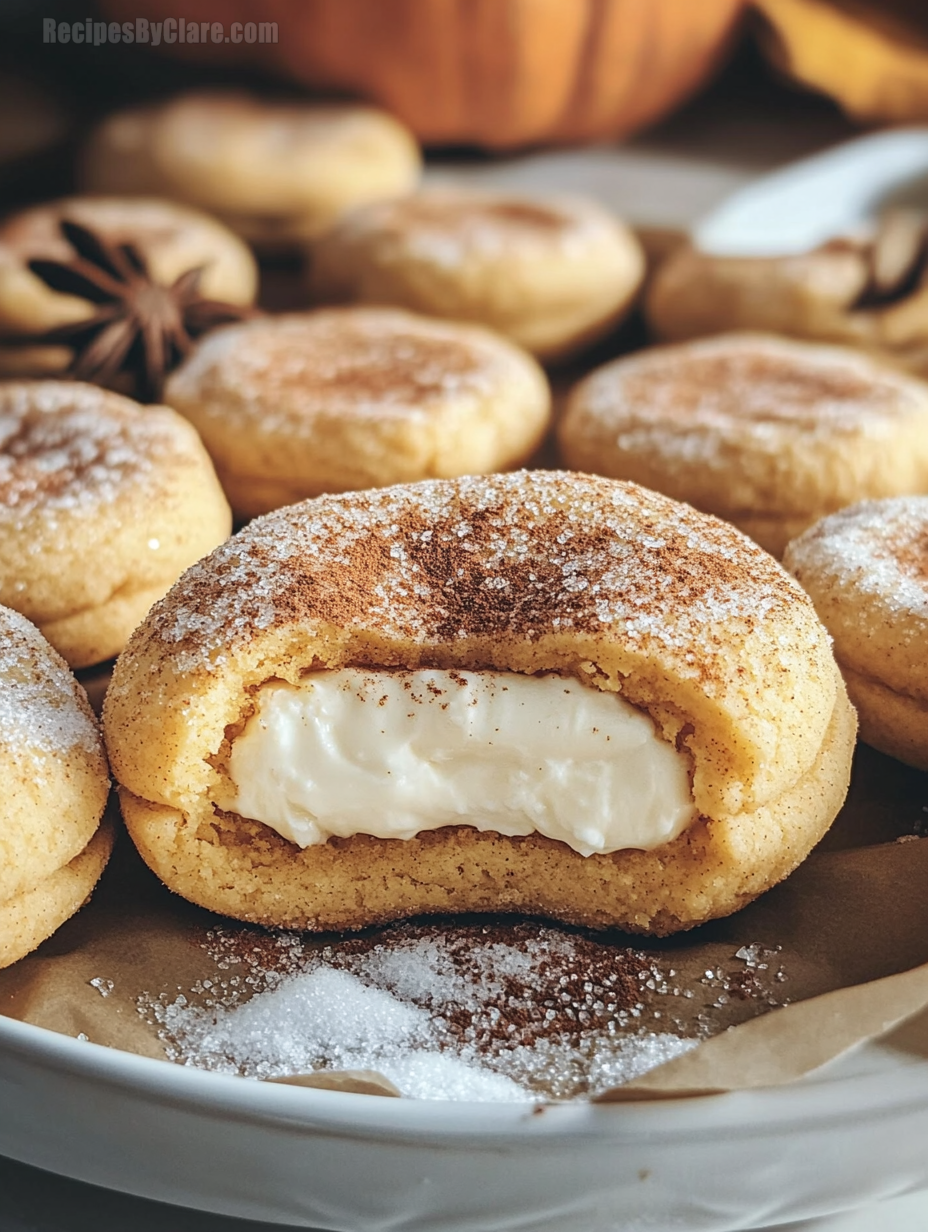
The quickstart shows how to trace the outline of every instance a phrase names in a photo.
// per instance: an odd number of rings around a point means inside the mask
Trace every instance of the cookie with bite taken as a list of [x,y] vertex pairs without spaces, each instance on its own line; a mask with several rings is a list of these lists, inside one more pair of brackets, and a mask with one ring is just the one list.
[[411,484],[309,500],[258,519],[183,576],[135,633],[116,666],[103,711],[106,739],[128,829],[144,858],[170,888],[213,911],[268,925],[312,929],[355,929],[417,914],[484,911],[532,913],[577,924],[664,935],[734,911],[790,873],[829,827],[847,790],[856,724],[825,630],[805,593],[773,559],[731,526],[633,484],[564,473],[521,473]]

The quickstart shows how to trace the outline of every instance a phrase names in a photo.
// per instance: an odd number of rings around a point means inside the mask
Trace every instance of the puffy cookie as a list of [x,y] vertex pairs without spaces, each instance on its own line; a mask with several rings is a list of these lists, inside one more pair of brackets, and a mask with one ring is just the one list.
[[835,654],[860,718],[861,738],[872,746],[911,765],[928,771],[928,495],[859,503],[825,518],[788,546],[783,562],[807,591],[834,640]]
[[[196,209],[165,200],[106,197],[71,197],[37,205],[8,217],[0,227],[0,337],[33,334],[90,318],[99,306],[80,297],[51,289],[28,268],[31,258],[71,261],[75,256],[59,228],[63,218],[92,229],[114,244],[132,242],[143,256],[154,279],[167,286],[188,270],[202,267],[200,289],[205,297],[240,304],[252,304],[257,290],[257,265],[248,247],[224,225]],[[73,357],[70,348],[62,346],[14,346],[0,344],[0,374],[35,376],[64,372]]]
[[212,332],[169,379],[164,399],[194,424],[203,439],[234,510],[245,518],[321,493],[513,467],[531,455],[544,437],[551,413],[547,382],[535,361],[505,340],[477,327],[430,320],[391,309],[355,308],[261,318]]
[[0,966],[6,966],[24,956],[50,935],[86,901],[107,860],[114,839],[111,825],[100,825],[109,790],[107,765],[99,730],[83,690],[60,657],[25,618],[6,608],[0,608],[0,758],[3,769],[4,801],[0,823]]
[[677,248],[658,270],[649,287],[646,303],[647,320],[659,339],[676,341],[734,330],[763,330],[808,340],[856,346],[919,374],[928,373],[928,242],[923,215],[899,210],[890,212],[867,233],[835,239],[807,252],[780,256],[726,256],[702,252],[689,244]]
[[84,154],[82,180],[93,192],[157,194],[185,201],[210,211],[251,242],[270,247],[317,235],[348,207],[410,191],[420,178],[421,155],[413,135],[388,113],[357,104],[331,105],[263,100],[238,91],[201,91],[107,117],[92,135]]
[[639,482],[734,523],[774,555],[780,556],[788,542],[825,514],[863,498],[928,491],[928,385],[849,349],[811,345],[765,335],[732,334],[698,342],[650,349],[606,364],[573,389],[558,429],[561,454],[570,467]]
[[856,725],[825,631],[805,593],[773,559],[729,525],[634,485],[567,473],[522,472],[323,497],[261,517],[186,574],[134,634],[116,669],[104,706],[105,735],[127,825],[143,857],[170,888],[212,910],[264,924],[313,929],[352,929],[423,912],[520,911],[585,925],[666,934],[733,911],[791,872],[828,828],[847,790]]
[[73,667],[87,666],[116,655],[153,602],[161,597],[183,570],[222,541],[231,530],[231,514],[208,457],[195,431],[182,417],[166,407],[142,407],[128,399],[95,386],[65,381],[0,382],[0,601],[27,616]]
[[427,315],[478,322],[498,331],[540,357],[553,358],[575,350],[607,332],[627,313],[644,273],[644,254],[633,233],[608,211],[589,199],[565,197],[534,198],[448,187],[427,189],[398,200],[379,202],[350,212],[312,248],[311,285],[318,298],[398,305]]
[[84,906],[89,899],[108,861],[114,845],[115,831],[112,821],[105,818],[84,849],[67,864],[39,881],[34,887],[7,900],[0,900],[0,968],[8,966],[30,953]]

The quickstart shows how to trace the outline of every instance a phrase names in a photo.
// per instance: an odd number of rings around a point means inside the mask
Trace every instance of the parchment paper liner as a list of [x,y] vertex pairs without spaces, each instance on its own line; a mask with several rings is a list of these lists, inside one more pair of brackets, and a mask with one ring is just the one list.
[[[928,1054],[928,838],[916,837],[928,830],[928,777],[861,747],[850,801],[824,843],[787,881],[738,914],[653,946],[641,938],[628,939],[631,946],[671,957],[679,985],[697,987],[704,971],[728,963],[742,945],[774,950],[788,977],[782,991],[792,1004],[769,1012],[762,1001],[735,998],[717,1015],[721,1032],[689,1052],[598,1098],[613,1101],[700,1094],[776,1085],[795,1079],[906,1020],[905,1048]],[[201,943],[217,919],[171,895],[143,868],[125,838],[92,903],[33,955],[0,974],[0,1012],[28,1023],[158,1059],[166,1054],[155,1028],[140,1018],[135,1005],[139,995],[185,992],[213,973]],[[326,1071],[293,1078],[299,1084],[395,1096],[396,1088],[380,1074]]]

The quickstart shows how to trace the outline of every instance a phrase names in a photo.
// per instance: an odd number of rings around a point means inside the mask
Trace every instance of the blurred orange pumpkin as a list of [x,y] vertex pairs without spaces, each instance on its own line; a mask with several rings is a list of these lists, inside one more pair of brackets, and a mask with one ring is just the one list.
[[407,123],[425,143],[472,143],[497,149],[542,142],[582,141],[625,134],[657,119],[706,80],[726,48],[745,0],[103,0],[101,7],[118,19],[183,17],[189,22],[222,22],[227,33],[233,21],[278,22],[277,44],[174,44],[164,50],[195,57],[256,62],[308,84],[346,88],[377,101]]

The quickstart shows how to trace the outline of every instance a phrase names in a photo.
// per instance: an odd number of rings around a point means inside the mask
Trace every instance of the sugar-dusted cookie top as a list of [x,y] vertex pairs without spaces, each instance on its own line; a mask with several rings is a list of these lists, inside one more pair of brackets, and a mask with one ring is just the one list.
[[836,655],[842,664],[913,699],[928,704],[928,495],[857,503],[822,520],[790,544],[784,562],[808,592],[835,640]]
[[858,499],[917,491],[928,483],[928,386],[864,354],[844,348],[816,345],[763,334],[731,333],[703,340],[649,349],[605,365],[576,385],[559,428],[560,446],[569,465],[643,483],[736,522],[752,515],[783,519],[805,515],[811,520]]
[[104,661],[122,649],[133,627],[187,566],[224,539],[231,528],[231,515],[204,447],[190,424],[168,407],[146,407],[92,384],[49,380],[0,383],[0,601],[30,618],[73,667]]
[[85,693],[64,662],[30,622],[16,612],[0,606],[0,766],[3,772],[4,804],[0,821],[0,903],[28,890],[79,854],[97,829],[109,789],[107,764],[99,731]]
[[835,706],[837,680],[828,637],[806,595],[779,565],[732,527],[635,485],[565,473],[523,472],[407,485],[309,501],[261,518],[187,572],[141,626],[118,664],[106,706],[107,735],[117,775],[137,796],[187,808],[208,795],[216,773],[208,761],[247,708],[249,689],[273,677],[296,681],[313,668],[346,666],[495,668],[529,673],[560,671],[621,695],[650,712],[667,738],[680,740],[693,753],[695,802],[710,817],[759,806],[795,783],[817,758]]

